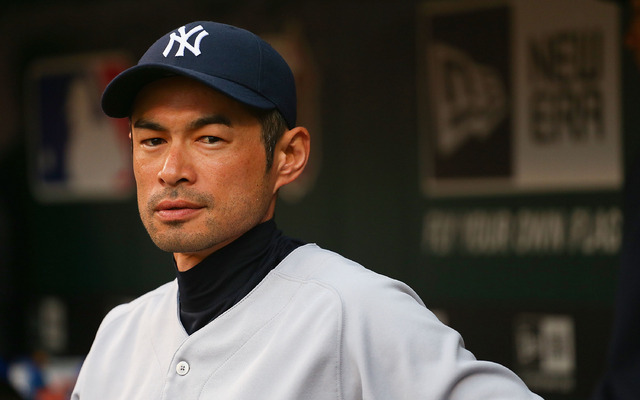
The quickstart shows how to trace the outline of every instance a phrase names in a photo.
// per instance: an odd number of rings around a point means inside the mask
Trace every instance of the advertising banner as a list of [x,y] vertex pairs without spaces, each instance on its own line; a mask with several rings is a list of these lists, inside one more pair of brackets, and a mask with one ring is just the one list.
[[606,189],[618,189],[622,182],[619,89],[619,41],[617,7],[600,1],[545,0],[533,1],[486,1],[427,2],[420,17],[418,44],[419,110],[423,193],[427,196],[447,195]]

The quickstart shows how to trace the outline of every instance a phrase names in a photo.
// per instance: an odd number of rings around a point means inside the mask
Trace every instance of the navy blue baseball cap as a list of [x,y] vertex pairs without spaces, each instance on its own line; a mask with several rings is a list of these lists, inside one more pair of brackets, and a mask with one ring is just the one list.
[[109,116],[119,118],[130,116],[133,103],[138,93],[145,85],[162,78],[172,76],[185,76],[198,81],[246,105],[264,110],[278,109],[291,129],[296,124],[296,93],[294,77],[287,63],[268,43],[249,31],[232,26],[208,21],[199,21],[190,23],[164,35],[149,48],[136,65],[122,72],[109,83],[102,96],[102,109]]

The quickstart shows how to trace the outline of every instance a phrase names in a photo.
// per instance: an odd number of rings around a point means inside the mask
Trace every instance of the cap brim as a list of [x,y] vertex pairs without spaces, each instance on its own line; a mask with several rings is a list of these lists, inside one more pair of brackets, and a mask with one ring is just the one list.
[[191,78],[219,91],[236,100],[251,107],[268,110],[277,107],[269,100],[244,86],[225,79],[165,64],[144,64],[132,67],[121,73],[109,83],[103,93],[101,102],[102,108],[106,115],[116,118],[130,117],[135,97],[143,87],[150,83],[163,78],[174,76],[183,76]]

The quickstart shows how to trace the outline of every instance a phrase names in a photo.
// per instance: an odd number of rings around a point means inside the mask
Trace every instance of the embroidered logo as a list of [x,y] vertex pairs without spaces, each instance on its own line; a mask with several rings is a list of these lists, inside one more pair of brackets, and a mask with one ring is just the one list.
[[[185,26],[180,27],[178,30],[179,36],[174,32],[171,33],[170,40],[163,53],[164,57],[167,57],[173,47],[175,42],[178,42],[180,45],[174,57],[183,57],[185,48],[192,52],[196,56],[201,55],[200,47],[200,43],[203,38],[209,34],[200,24],[189,31],[189,32],[185,32]],[[196,37],[193,45],[189,44],[189,40],[196,32],[200,32]]]

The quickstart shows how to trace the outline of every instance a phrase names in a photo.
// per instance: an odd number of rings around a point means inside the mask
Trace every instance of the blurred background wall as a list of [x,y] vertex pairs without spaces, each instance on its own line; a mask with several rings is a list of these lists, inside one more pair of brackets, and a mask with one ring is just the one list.
[[[339,252],[374,270],[408,282],[440,317],[460,332],[476,357],[506,364],[547,399],[587,399],[602,372],[610,334],[623,224],[622,186],[625,172],[637,155],[639,116],[632,111],[638,101],[640,75],[623,46],[623,34],[629,15],[625,8],[607,1],[392,1],[232,0],[163,2],[141,0],[113,1],[4,1],[0,15],[0,187],[0,354],[6,365],[44,366],[45,380],[73,370],[88,350],[100,320],[110,308],[174,278],[171,256],[156,249],[140,224],[129,169],[104,172],[117,162],[127,166],[128,150],[121,123],[101,116],[98,97],[109,76],[139,57],[159,36],[192,20],[214,20],[244,27],[266,37],[292,63],[300,89],[300,123],[312,129],[313,160],[303,182],[282,193],[275,220],[289,234]],[[74,133],[85,140],[78,148],[90,158],[70,167]],[[104,175],[105,186],[92,186],[91,169]],[[523,142],[538,135],[540,152]],[[25,382],[30,367],[24,367],[16,375]],[[570,12],[572,23],[556,18]]]

